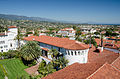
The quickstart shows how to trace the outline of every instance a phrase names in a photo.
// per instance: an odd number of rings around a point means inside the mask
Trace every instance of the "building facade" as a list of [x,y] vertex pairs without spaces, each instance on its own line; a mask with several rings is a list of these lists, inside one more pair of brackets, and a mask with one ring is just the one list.
[[75,36],[75,30],[72,28],[66,28],[59,30],[57,34],[64,36],[73,37]]
[[91,28],[81,28],[81,32],[88,33],[92,33],[96,32],[96,30]]
[[52,49],[57,49],[55,50],[59,51],[59,53],[67,59],[68,59],[69,63],[68,64],[70,65],[76,62],[83,63],[87,63],[88,57],[89,46],[80,42],[73,40],[71,40],[67,38],[62,38],[47,36],[42,35],[40,36],[32,36],[26,37],[24,38],[25,42],[28,41],[38,41],[39,43],[40,48],[41,46],[42,51],[42,55],[50,59],[52,59],[49,53],[49,50]]
[[16,26],[12,26],[8,27],[8,32],[0,33],[0,52],[7,52],[9,50],[15,50],[17,47],[17,40],[16,42],[15,38],[17,35],[17,30],[18,30]]

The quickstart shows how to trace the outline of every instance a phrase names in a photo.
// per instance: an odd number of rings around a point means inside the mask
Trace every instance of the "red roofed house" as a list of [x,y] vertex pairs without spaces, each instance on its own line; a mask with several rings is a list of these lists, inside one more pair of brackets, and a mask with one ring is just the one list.
[[65,58],[69,60],[69,65],[74,63],[76,62],[83,63],[87,63],[88,57],[89,46],[80,42],[74,41],[76,40],[71,40],[67,38],[62,38],[47,36],[42,35],[40,36],[33,36],[25,37],[24,40],[29,41],[38,41],[40,46],[42,49],[43,56],[45,56],[49,58],[50,59],[51,59],[51,55],[50,57],[48,50],[51,49],[55,49],[59,51],[64,57],[65,55]]

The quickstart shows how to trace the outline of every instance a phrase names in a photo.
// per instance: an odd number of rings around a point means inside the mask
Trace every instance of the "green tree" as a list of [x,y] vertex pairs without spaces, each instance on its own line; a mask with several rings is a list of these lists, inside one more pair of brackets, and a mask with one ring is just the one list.
[[34,29],[34,34],[32,35],[36,36],[39,36],[39,31],[36,29]]
[[79,28],[76,32],[76,40],[78,40],[80,35],[82,34],[81,30]]
[[52,63],[54,67],[54,69],[55,67],[57,71],[58,70],[62,69],[67,66],[67,65],[69,61],[66,59],[64,58],[66,57],[59,57],[58,59],[52,60],[51,64]]
[[37,62],[37,58],[41,55],[41,51],[40,46],[36,43],[38,42],[33,41],[29,41],[23,46],[22,47],[20,50],[20,56],[24,58],[24,59],[28,61],[33,60],[35,59]]
[[51,63],[47,64],[46,63],[44,60],[42,60],[39,66],[38,71],[40,75],[39,74],[40,78],[47,76],[47,75],[56,71],[56,69],[54,69],[53,65]]
[[54,58],[57,59],[59,55],[59,52],[55,49],[51,49],[49,52],[49,53],[53,59]]

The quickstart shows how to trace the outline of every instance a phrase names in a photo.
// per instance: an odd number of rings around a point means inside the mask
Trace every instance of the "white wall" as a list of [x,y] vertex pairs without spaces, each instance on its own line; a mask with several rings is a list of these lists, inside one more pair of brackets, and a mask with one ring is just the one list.
[[[3,36],[0,36],[0,41],[4,41],[6,43],[0,44],[0,52],[7,52],[9,50],[16,50],[17,46],[17,40],[16,42],[15,38],[17,35],[17,28],[10,28],[8,29],[9,33],[8,31],[7,35]],[[1,47],[2,47],[2,48],[1,49]]]
[[[89,49],[84,50],[65,50],[67,51],[66,52],[65,58],[68,59],[69,63],[67,64],[70,65],[76,62],[81,63],[87,63],[88,59],[88,53]],[[75,52],[75,51],[76,51],[76,55]],[[72,54],[73,51],[73,56]],[[78,53],[79,52],[81,53]]]

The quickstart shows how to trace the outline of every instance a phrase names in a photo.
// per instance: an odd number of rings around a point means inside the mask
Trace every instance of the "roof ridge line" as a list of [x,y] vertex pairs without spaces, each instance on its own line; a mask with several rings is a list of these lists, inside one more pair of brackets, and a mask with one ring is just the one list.
[[85,79],[88,79],[94,75],[96,73],[102,68],[103,68],[106,63],[107,65],[107,62],[105,63],[99,68],[92,74]]
[[118,58],[119,60],[120,55],[119,57],[114,60],[111,64],[111,65],[116,61],[117,61]]
[[111,66],[115,69],[120,72],[120,70],[111,64],[109,65]]

